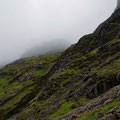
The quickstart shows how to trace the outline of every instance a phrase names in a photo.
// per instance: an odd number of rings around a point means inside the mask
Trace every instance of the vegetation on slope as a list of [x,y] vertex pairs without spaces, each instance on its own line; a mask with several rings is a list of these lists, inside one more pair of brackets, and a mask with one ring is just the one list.
[[[60,55],[52,55],[37,57],[24,58],[14,62],[8,65],[0,71],[0,116],[1,120],[9,119],[24,120],[32,120],[30,119],[39,120],[37,119],[44,120],[51,120],[69,112],[76,108],[81,106],[90,100],[109,90],[111,88],[119,84],[120,84],[120,34],[119,30],[120,26],[120,10],[117,10],[109,19],[99,26],[93,34],[87,35],[81,38],[78,43],[74,44]],[[92,113],[88,113],[84,119],[94,114],[94,110]]]
[[40,57],[36,57],[24,58],[14,62],[8,65],[4,68],[0,70],[0,86],[1,84],[0,91],[0,114],[1,120],[3,119],[4,120],[21,111],[28,105],[28,102],[32,100],[38,93],[41,88],[42,87],[38,84],[40,79],[48,70],[58,56],[57,54],[55,55],[51,55]]

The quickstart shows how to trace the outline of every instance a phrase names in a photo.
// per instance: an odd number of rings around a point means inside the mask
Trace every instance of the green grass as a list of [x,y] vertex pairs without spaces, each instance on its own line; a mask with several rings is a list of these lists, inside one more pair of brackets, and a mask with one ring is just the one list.
[[69,112],[73,110],[72,109],[73,102],[69,101],[69,102],[64,103],[54,114],[49,117],[49,120],[51,120],[59,116]]
[[40,77],[44,75],[46,73],[45,70],[39,70],[35,72],[34,75]]
[[9,83],[9,80],[8,82],[7,77],[0,77],[0,99],[2,96],[3,98],[6,93],[7,93],[7,94],[14,91],[15,89],[19,89],[22,88],[22,84],[18,82]]
[[76,106],[74,107],[77,108],[84,104],[85,103],[91,100],[86,98],[82,98],[80,99],[76,102],[72,102],[72,100],[67,102],[68,101],[64,100],[59,103],[59,104],[62,106],[53,113],[55,114],[52,114],[49,118],[49,120],[51,120],[59,116],[63,115],[72,111],[73,110],[72,106]]
[[119,67],[120,70],[120,58],[114,61],[115,66]]
[[8,81],[6,77],[0,77],[0,97],[4,96],[4,95],[6,91],[6,86],[8,90],[8,87],[11,87],[9,86],[8,85]]
[[99,48],[95,49],[88,54],[90,57],[93,57],[97,54],[98,50],[98,49]]
[[34,86],[27,88],[16,96],[12,99],[8,101],[5,105],[0,107],[0,110],[5,110],[9,108],[9,107],[13,107],[15,103],[19,100],[24,96],[29,93],[30,93],[30,91]]
[[53,55],[47,55],[43,56],[40,60],[42,61],[46,61],[48,64],[52,64],[54,61],[60,54],[57,54]]

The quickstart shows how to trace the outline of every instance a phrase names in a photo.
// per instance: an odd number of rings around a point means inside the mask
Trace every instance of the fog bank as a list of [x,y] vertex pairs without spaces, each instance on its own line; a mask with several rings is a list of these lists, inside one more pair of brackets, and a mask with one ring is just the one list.
[[36,46],[41,46],[51,42],[53,40],[60,41],[57,43],[60,43],[63,39],[65,43],[71,44],[77,42],[80,37],[88,33],[90,33],[94,31],[98,25],[110,16],[114,10],[116,6],[117,1],[113,0],[0,0],[0,65],[5,64],[17,59],[27,51],[27,50]]
[[46,42],[43,43],[45,44],[40,44],[33,47],[27,50],[26,51],[21,57],[23,58],[26,57],[36,56],[49,55],[53,54],[60,53],[62,52],[70,46],[70,42],[68,41],[56,39],[55,40],[51,40]]

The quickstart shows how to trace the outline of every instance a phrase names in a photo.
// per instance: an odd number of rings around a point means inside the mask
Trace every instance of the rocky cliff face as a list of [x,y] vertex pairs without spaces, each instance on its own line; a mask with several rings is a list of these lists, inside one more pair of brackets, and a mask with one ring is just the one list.
[[[112,108],[120,105],[119,98],[120,95],[116,96],[116,98],[112,100],[107,98],[110,96],[109,92],[104,95],[100,96],[102,94],[114,87],[120,84],[120,10],[117,10],[112,16],[98,27],[93,34],[87,35],[83,37],[75,44],[70,47],[61,54],[57,55],[50,55],[39,57],[32,57],[19,60],[12,63],[4,68],[0,70],[0,106],[0,116],[1,120],[7,120],[5,119],[16,120],[48,120],[68,118],[72,119],[76,118],[73,111],[71,114],[72,109],[73,110],[79,107],[77,115],[78,119],[89,120],[86,118],[91,118],[90,120],[96,119],[96,116],[92,117],[92,115],[88,112],[97,113],[93,110],[98,108],[101,113],[103,109],[104,113],[110,110],[112,103]],[[83,116],[79,113],[79,109],[85,104],[85,106],[90,105],[89,108],[84,107],[87,115]],[[101,104],[109,102],[110,100],[111,104],[107,106],[101,106]],[[64,116],[60,115],[67,114]],[[116,92],[112,93],[115,94]]]
[[120,0],[117,0],[117,8],[115,9],[119,9],[120,7]]

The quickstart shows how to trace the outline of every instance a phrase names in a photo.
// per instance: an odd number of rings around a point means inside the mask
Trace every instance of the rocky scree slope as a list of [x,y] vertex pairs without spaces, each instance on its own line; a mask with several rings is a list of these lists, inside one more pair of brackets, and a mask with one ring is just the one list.
[[[1,90],[0,95],[0,114],[1,120],[7,120],[5,119],[16,120],[52,120],[64,114],[68,113],[74,109],[84,105],[86,102],[90,101],[96,97],[107,91],[111,88],[120,84],[120,10],[117,10],[112,16],[98,27],[93,34],[87,35],[83,37],[75,44],[70,47],[65,51],[58,57],[58,55],[52,55],[40,57],[30,58],[19,60],[7,66],[0,71],[0,83],[2,87],[0,87]],[[115,103],[119,103],[116,100]]]
[[71,112],[59,117],[53,120],[97,120],[95,119],[100,120],[119,120],[120,118],[120,85],[117,86],[111,89],[105,93],[94,99],[92,101],[88,102],[82,106],[76,109]]

